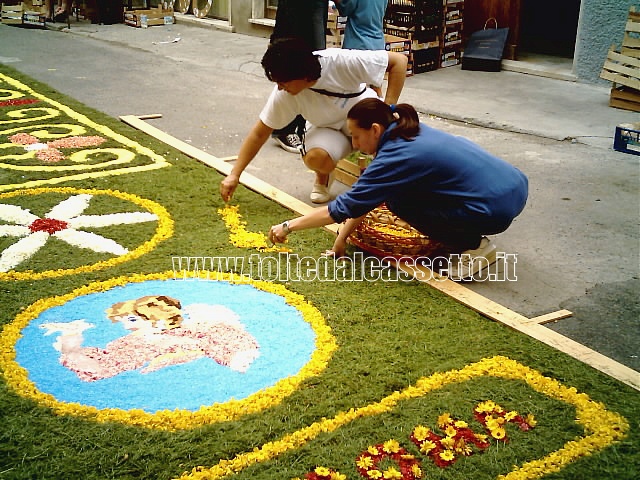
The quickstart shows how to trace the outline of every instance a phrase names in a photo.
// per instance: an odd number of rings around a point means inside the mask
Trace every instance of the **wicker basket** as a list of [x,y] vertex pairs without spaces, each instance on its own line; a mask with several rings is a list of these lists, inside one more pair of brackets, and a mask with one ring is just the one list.
[[384,204],[370,212],[356,229],[349,237],[350,242],[361,249],[378,256],[405,257],[427,257],[442,254],[446,249],[444,244],[431,240],[412,227],[406,222],[388,210]]

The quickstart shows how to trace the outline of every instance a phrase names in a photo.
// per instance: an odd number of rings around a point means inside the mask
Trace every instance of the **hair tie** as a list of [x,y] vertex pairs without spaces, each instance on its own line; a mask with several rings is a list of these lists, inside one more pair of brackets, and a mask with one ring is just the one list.
[[391,104],[390,107],[391,112],[394,113],[396,112],[396,106],[395,104]]

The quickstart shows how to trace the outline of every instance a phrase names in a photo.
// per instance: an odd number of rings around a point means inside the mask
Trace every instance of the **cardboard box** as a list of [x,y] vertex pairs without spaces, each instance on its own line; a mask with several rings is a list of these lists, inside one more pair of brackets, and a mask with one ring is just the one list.
[[125,11],[124,18],[124,23],[133,27],[144,28],[151,26],[166,25],[170,25],[175,23],[174,13],[172,8],[166,10],[159,7],[157,8],[142,10],[133,10]]

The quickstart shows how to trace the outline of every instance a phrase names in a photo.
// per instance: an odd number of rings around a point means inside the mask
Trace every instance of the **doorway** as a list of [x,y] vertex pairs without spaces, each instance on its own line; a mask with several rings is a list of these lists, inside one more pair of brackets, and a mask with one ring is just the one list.
[[525,53],[573,59],[575,47],[580,9],[580,0],[522,0],[520,20],[520,38],[519,49],[521,53]]

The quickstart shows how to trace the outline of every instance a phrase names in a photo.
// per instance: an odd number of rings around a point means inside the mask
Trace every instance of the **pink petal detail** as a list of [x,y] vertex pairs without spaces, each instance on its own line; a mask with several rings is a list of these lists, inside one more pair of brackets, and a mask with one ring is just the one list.
[[63,154],[59,150],[52,148],[46,148],[48,149],[41,150],[36,153],[36,157],[40,160],[46,163],[55,163],[59,162],[65,158]]
[[27,145],[34,144],[39,142],[38,138],[32,135],[25,133],[18,133],[8,137],[9,141],[16,144],[23,145]]
[[105,138],[98,136],[73,136],[52,141],[47,143],[51,148],[79,148],[89,146],[94,146],[99,145],[105,142],[107,140]]

